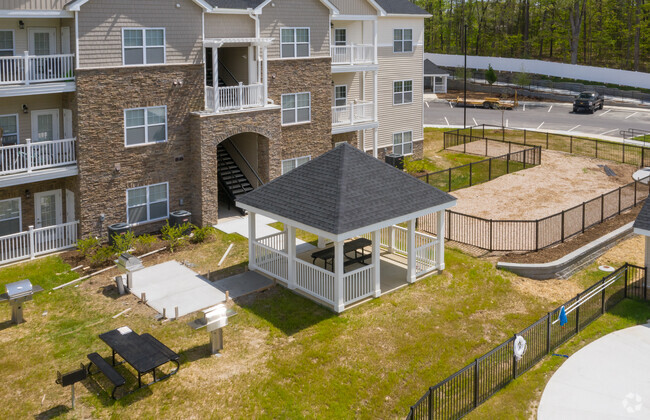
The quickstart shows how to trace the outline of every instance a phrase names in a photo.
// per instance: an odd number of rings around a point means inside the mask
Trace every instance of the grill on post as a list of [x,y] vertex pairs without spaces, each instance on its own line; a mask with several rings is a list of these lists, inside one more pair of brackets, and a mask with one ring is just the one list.
[[32,300],[33,294],[41,291],[44,289],[37,285],[32,286],[30,280],[26,279],[16,282],[6,284],[6,293],[0,296],[0,301],[8,301],[12,309],[12,317],[11,319],[12,323],[17,324],[24,322],[23,313],[23,303]]
[[144,267],[140,259],[128,253],[122,253],[115,262],[117,267],[123,272],[127,274],[127,288],[130,290],[132,287],[132,273],[143,268]]

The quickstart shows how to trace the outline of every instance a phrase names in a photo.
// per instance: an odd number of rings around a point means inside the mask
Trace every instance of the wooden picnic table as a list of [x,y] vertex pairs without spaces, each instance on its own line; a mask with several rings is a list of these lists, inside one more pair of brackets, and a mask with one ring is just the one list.
[[[373,244],[369,239],[363,238],[358,238],[344,244],[343,255],[347,259],[344,263],[344,267],[356,263],[366,264],[365,260],[370,257],[371,257],[372,253],[366,253],[365,248]],[[322,259],[324,262],[324,268],[327,269],[328,263],[328,260],[332,271],[334,271],[335,247],[330,247],[322,250],[313,252],[311,256],[315,265],[317,259]],[[354,257],[349,256],[346,254],[354,252]]]

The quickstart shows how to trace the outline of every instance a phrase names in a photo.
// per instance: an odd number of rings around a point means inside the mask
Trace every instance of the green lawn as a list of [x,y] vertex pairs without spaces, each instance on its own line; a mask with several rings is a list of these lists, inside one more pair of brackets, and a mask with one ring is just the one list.
[[[209,357],[207,333],[191,330],[185,323],[193,317],[163,323],[154,320],[154,312],[131,296],[117,296],[110,274],[87,280],[78,286],[51,292],[50,288],[75,277],[56,256],[0,270],[0,286],[25,276],[48,289],[26,304],[26,323],[18,326],[3,325],[0,355],[4,381],[21,391],[0,393],[0,403],[17,418],[59,414],[67,417],[129,418],[136,417],[185,417],[189,412],[201,417],[351,418],[402,417],[425,390],[526,326],[576,292],[591,274],[566,281],[567,292],[546,296],[528,290],[527,284],[538,290],[539,282],[519,279],[510,273],[497,271],[492,264],[450,249],[446,255],[446,271],[337,315],[281,287],[232,304],[237,314],[225,331],[225,348],[221,358]],[[74,414],[65,411],[70,393],[54,384],[56,370],[68,371],[85,361],[85,354],[96,351],[108,356],[108,349],[96,335],[126,324],[138,332],[149,332],[181,354],[181,372],[168,380],[114,402],[90,380],[77,388],[78,408]],[[204,244],[166,256],[204,266],[209,255],[217,261],[233,237],[220,234],[216,244]],[[237,252],[228,264],[236,267],[245,264],[245,252]],[[111,317],[127,308],[133,309],[115,320]],[[0,315],[7,319],[10,313],[6,307]],[[245,249],[245,241],[238,241],[236,246]]]

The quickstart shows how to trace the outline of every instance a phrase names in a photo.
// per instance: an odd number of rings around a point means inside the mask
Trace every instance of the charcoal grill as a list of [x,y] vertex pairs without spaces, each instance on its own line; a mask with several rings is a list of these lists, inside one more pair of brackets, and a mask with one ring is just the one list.
[[19,324],[24,322],[23,311],[23,305],[24,303],[33,299],[33,294],[41,291],[44,289],[37,285],[32,285],[29,279],[25,279],[20,281],[6,284],[6,293],[1,295],[0,296],[0,302],[7,301],[10,305],[12,309],[12,316],[11,321],[15,324]]
[[143,268],[144,267],[140,259],[128,253],[122,253],[115,262],[117,267],[121,272],[126,273],[127,279],[127,288],[130,290],[132,287],[132,273]]

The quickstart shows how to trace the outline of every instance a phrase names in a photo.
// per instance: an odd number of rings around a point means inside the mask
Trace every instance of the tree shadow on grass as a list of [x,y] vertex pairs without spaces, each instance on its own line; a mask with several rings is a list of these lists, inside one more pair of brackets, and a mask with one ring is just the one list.
[[328,309],[306,298],[281,287],[275,287],[258,293],[233,300],[243,309],[267,321],[285,334],[289,336],[329,319],[338,318],[336,314]]

